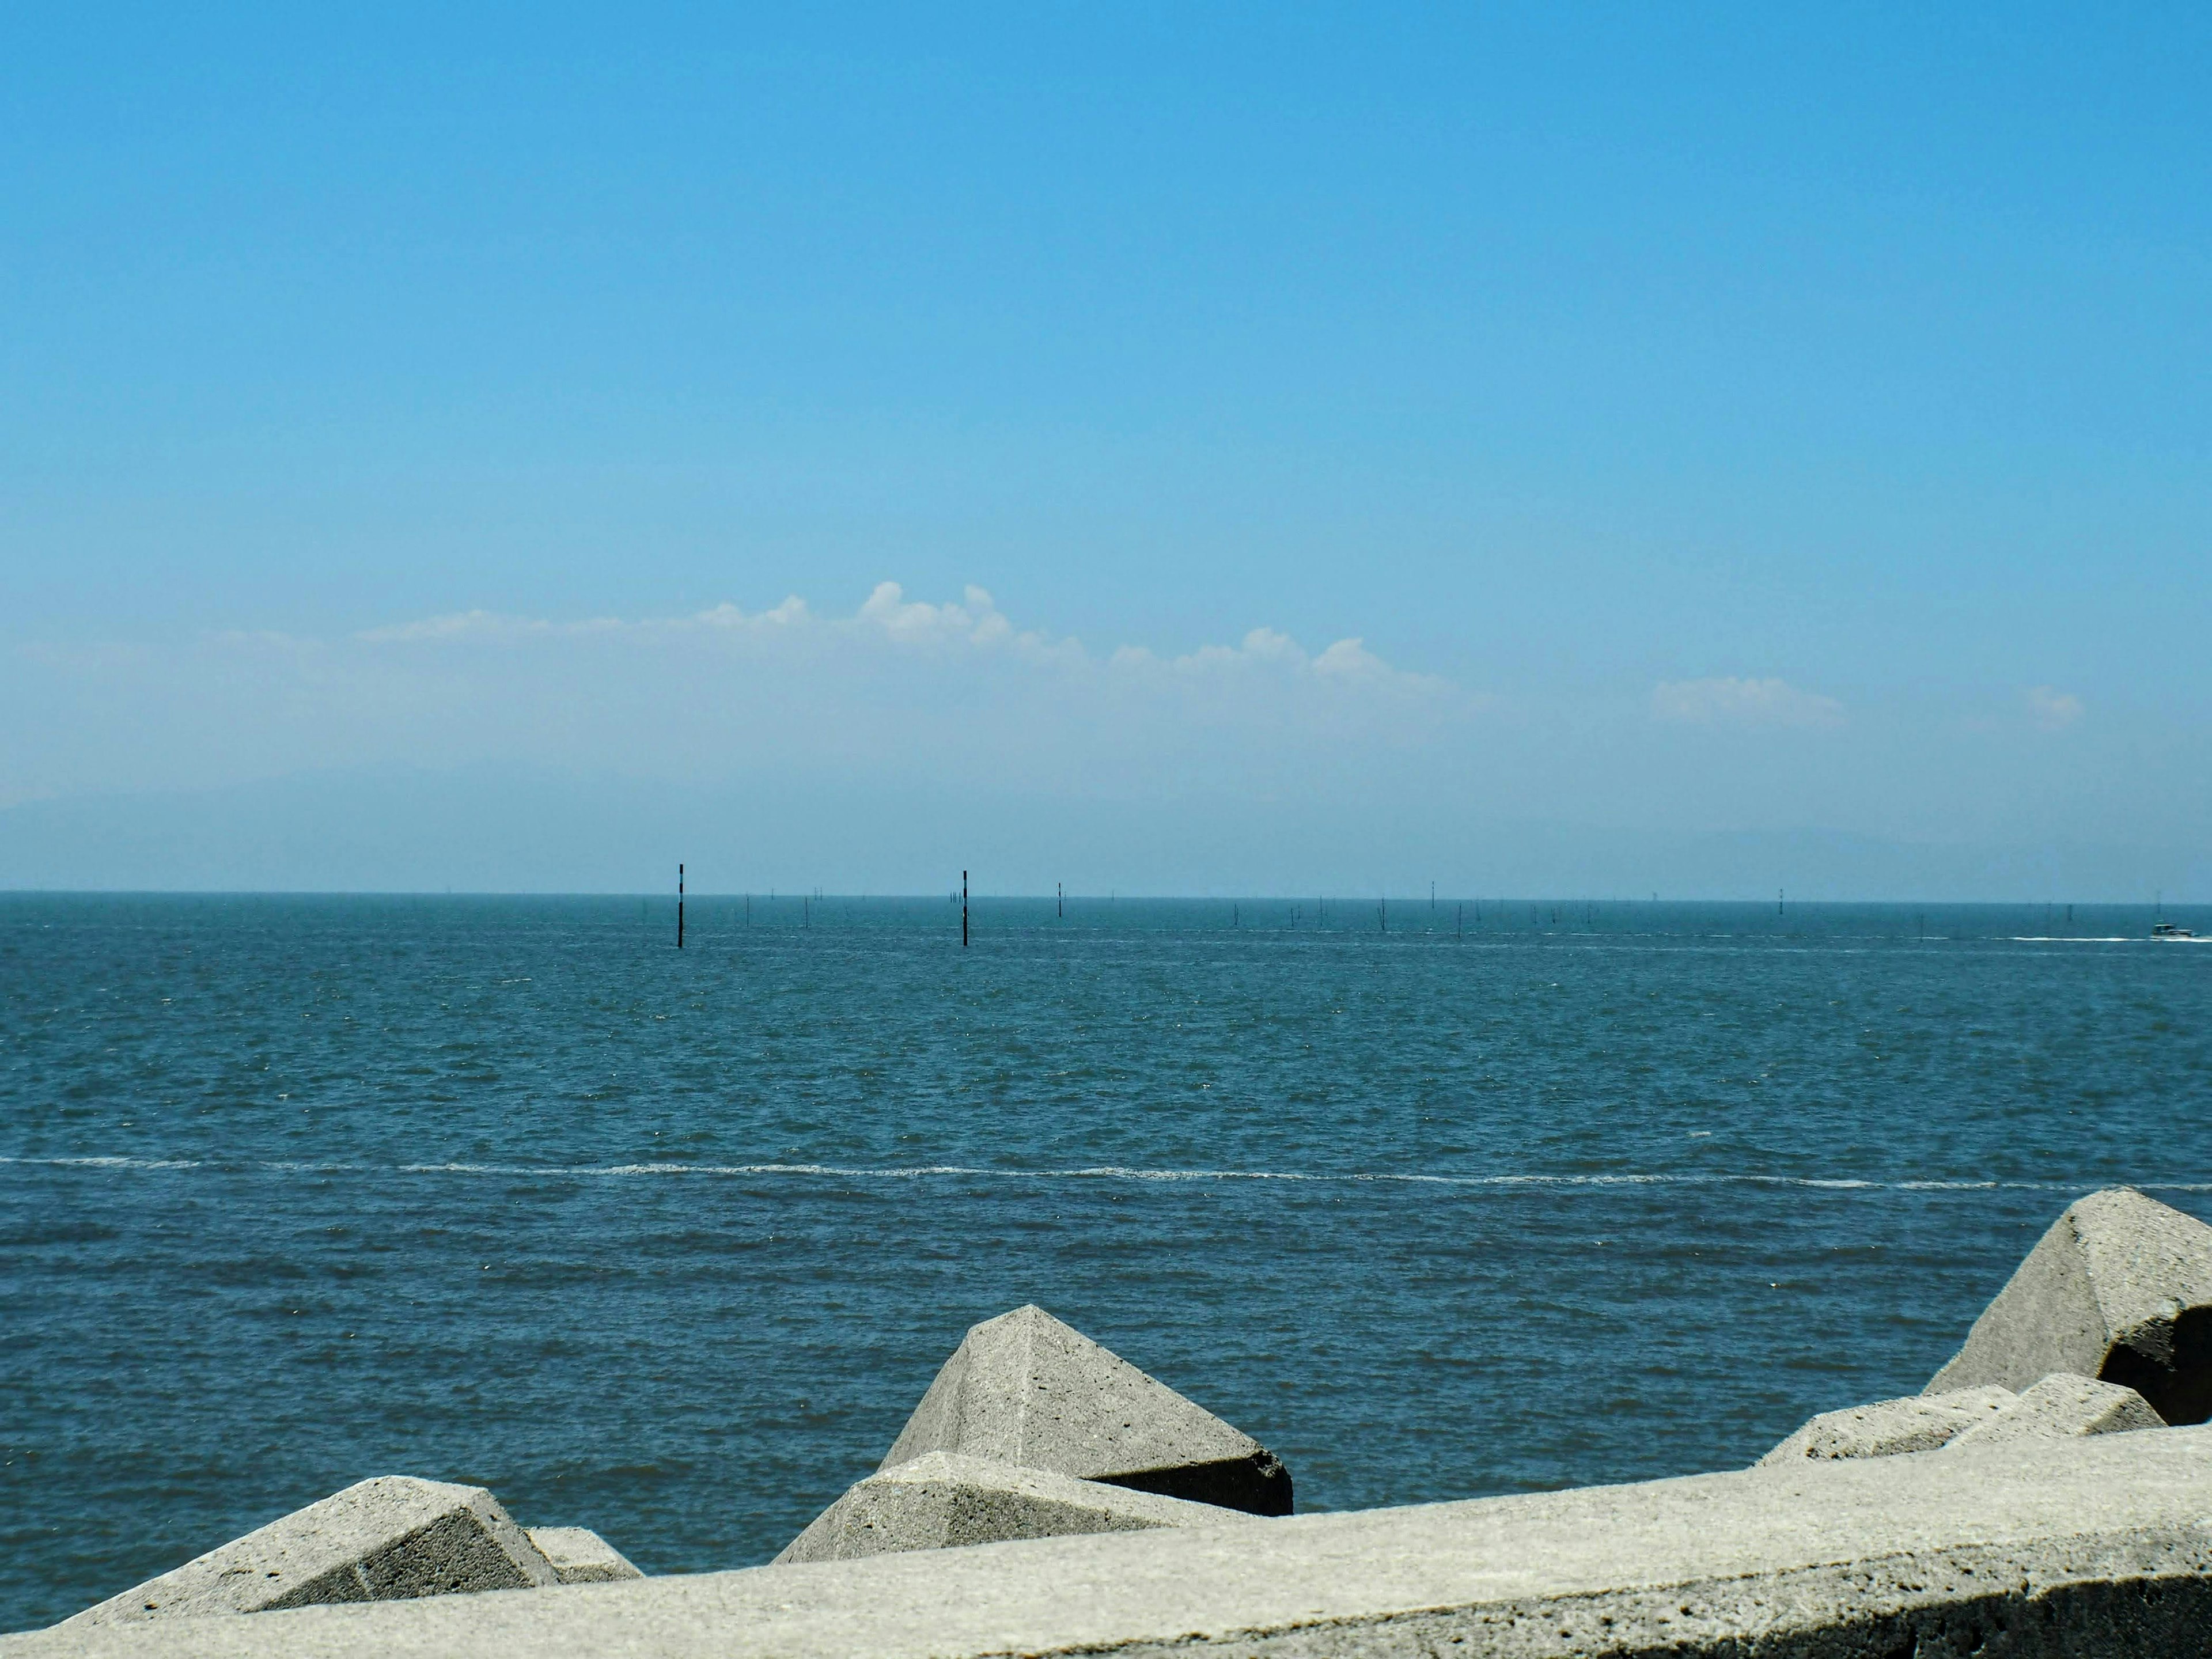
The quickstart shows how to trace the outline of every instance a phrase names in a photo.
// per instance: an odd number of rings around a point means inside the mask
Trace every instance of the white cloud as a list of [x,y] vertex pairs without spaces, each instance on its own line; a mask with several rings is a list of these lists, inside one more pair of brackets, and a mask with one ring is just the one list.
[[1444,678],[1398,670],[1367,649],[1357,636],[1341,640],[1311,655],[1288,635],[1272,629],[1256,628],[1235,646],[1208,644],[1182,655],[1163,659],[1144,647],[1123,646],[1111,654],[1104,666],[1128,683],[1177,682],[1192,688],[1207,685],[1228,688],[1265,681],[1326,688],[1346,696],[1381,693],[1398,702],[1453,706],[1472,712],[1488,700],[1470,696]]
[[886,580],[877,585],[854,618],[856,623],[878,628],[892,639],[908,643],[993,645],[1011,638],[1014,631],[987,590],[970,585],[963,590],[963,603],[937,605],[906,601],[901,584]]
[[762,629],[801,624],[811,619],[804,600],[792,595],[769,611],[749,614],[726,602],[692,617],[636,622],[605,617],[562,623],[475,610],[360,631],[353,637],[364,644],[377,645],[615,635],[674,629]]
[[964,652],[1133,684],[1173,679],[1195,684],[1213,677],[1271,672],[1316,684],[1380,690],[1425,698],[1449,698],[1460,694],[1446,679],[1397,670],[1352,636],[1311,655],[1284,632],[1263,627],[1252,629],[1237,645],[1204,645],[1181,656],[1162,657],[1143,645],[1126,645],[1097,659],[1077,640],[1014,627],[988,591],[970,584],[957,604],[908,600],[901,583],[879,582],[851,617],[823,617],[794,595],[770,611],[749,613],[728,601],[691,616],[631,620],[604,617],[564,623],[475,610],[363,630],[354,640],[372,647],[587,640],[649,640],[664,645],[685,637],[773,639],[935,653]]
[[702,626],[730,628],[750,627],[757,630],[803,625],[812,618],[805,600],[793,594],[769,611],[748,615],[738,607],[726,601],[689,620]]
[[1314,661],[1315,672],[1346,679],[1370,679],[1391,674],[1394,671],[1364,647],[1364,640],[1355,636],[1338,641],[1325,649]]
[[1447,681],[1399,670],[1352,637],[1311,653],[1288,635],[1267,628],[1177,655],[1133,645],[1097,653],[1076,639],[1018,627],[980,586],[944,604],[910,599],[898,583],[881,582],[849,614],[819,614],[795,595],[763,611],[726,603],[684,616],[559,620],[476,610],[388,624],[334,638],[230,633],[174,646],[17,653],[58,718],[0,740],[0,788],[161,787],[233,781],[313,768],[515,763],[697,781],[783,767],[853,778],[961,773],[1050,789],[1232,788],[1364,764],[1381,750],[1425,745],[1484,705]]
[[2081,723],[2086,710],[2081,699],[2074,694],[2063,692],[2046,684],[2028,689],[2022,694],[2032,721],[2041,731],[2055,732],[2069,729]]
[[1654,719],[1670,723],[1754,729],[1834,727],[1844,724],[1844,707],[1835,698],[1801,690],[1779,678],[1754,679],[1723,677],[1659,683],[1652,695],[1651,709]]

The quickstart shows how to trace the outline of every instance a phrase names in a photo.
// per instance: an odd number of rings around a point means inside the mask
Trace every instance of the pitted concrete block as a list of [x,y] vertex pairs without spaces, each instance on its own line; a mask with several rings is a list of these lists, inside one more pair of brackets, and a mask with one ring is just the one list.
[[2023,1393],[2048,1374],[2072,1372],[2133,1389],[2169,1424],[2197,1423],[2212,1416],[2212,1228],[2130,1188],[2092,1194],[2072,1205],[2042,1237],[1972,1327],[1964,1346],[1929,1384],[1930,1395],[1991,1382]]
[[945,1452],[934,1452],[875,1474],[853,1486],[775,1559],[777,1563],[819,1561],[1014,1540],[1161,1528],[1256,1524],[1252,1516],[1234,1510]]
[[2144,1399],[2132,1389],[2069,1373],[2057,1373],[2041,1379],[2008,1405],[1954,1437],[1949,1444],[1957,1449],[2024,1440],[2099,1435],[2167,1426]]
[[936,1377],[880,1467],[884,1471],[933,1451],[945,1451],[1266,1515],[1287,1515],[1292,1508],[1291,1474],[1261,1444],[1033,1304],[973,1327]]
[[368,1480],[299,1510],[63,1621],[63,1627],[278,1610],[325,1603],[381,1601],[554,1584],[556,1572],[487,1490],[402,1476]]
[[642,1578],[645,1575],[597,1534],[583,1528],[532,1528],[525,1529],[528,1540],[553,1566],[559,1583],[599,1583]]
[[406,1602],[307,1607],[246,1620],[184,1620],[0,1637],[0,1659],[981,1659],[1023,1653],[1113,1659],[1856,1659],[1904,1654],[1927,1659],[2177,1659],[2212,1650],[2211,1428],[2193,1427],[1991,1446],[1978,1452],[1821,1461],[1645,1483],[1225,1525],[1038,1539],[501,1595],[449,1595]]
[[1760,1467],[1799,1461],[1884,1456],[1937,1449],[2005,1408],[2018,1398],[2011,1390],[1991,1385],[1939,1395],[1906,1396],[1815,1416],[1759,1460]]

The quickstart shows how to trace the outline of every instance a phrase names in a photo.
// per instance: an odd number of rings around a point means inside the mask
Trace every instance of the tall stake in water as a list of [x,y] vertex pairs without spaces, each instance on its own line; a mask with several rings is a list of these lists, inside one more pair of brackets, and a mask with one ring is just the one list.
[[684,865],[679,861],[679,881],[676,945],[680,951],[684,946]]
[[962,921],[962,942],[963,949],[968,948],[969,938],[968,894],[969,878],[968,872],[963,869],[961,895]]

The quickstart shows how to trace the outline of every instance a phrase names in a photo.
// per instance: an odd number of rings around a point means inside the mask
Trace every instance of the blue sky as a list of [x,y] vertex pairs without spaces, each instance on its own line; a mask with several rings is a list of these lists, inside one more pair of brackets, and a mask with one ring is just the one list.
[[[137,847],[174,811],[205,826],[199,866],[109,860],[101,880],[441,886],[456,848],[409,788],[459,790],[494,821],[545,787],[775,805],[690,808],[730,885],[915,886],[1007,823],[1006,885],[1048,885],[1071,830],[1109,807],[1132,851],[1095,850],[1085,886],[1255,891],[1528,873],[1563,890],[1642,888],[1667,872],[1650,837],[1819,832],[1929,848],[2039,849],[2113,896],[2200,884],[2212,814],[2211,342],[2212,21],[2200,9],[1028,7],[281,10],[15,8],[0,27],[0,885],[86,880],[57,849],[101,824]],[[386,817],[380,862],[259,868],[242,826],[323,789]],[[668,848],[568,842],[544,828],[538,883],[626,886]],[[1588,862],[1529,860],[1565,827],[1612,837]],[[907,836],[900,814],[939,795],[932,839]],[[1746,866],[1747,894],[1791,872]]]

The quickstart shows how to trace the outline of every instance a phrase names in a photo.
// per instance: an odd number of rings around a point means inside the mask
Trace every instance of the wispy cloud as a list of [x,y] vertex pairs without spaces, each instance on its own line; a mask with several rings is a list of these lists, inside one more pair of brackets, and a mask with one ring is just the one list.
[[901,583],[884,580],[849,617],[824,616],[793,595],[770,610],[750,612],[730,602],[696,614],[656,618],[560,621],[477,611],[440,616],[360,631],[354,640],[371,647],[610,641],[670,642],[681,639],[732,644],[803,641],[922,654],[960,653],[1133,684],[1198,684],[1225,677],[1274,674],[1348,691],[1382,690],[1401,697],[1451,698],[1462,695],[1448,679],[1399,670],[1372,652],[1356,636],[1341,639],[1311,654],[1287,635],[1265,627],[1254,629],[1235,645],[1206,645],[1182,654],[1163,655],[1143,645],[1126,645],[1097,656],[1075,638],[1015,626],[986,589],[969,585],[957,603],[908,600]]
[[847,613],[823,613],[796,596],[757,611],[729,603],[678,616],[565,619],[473,611],[397,622],[335,638],[240,632],[210,635],[184,645],[23,654],[23,665],[46,676],[50,704],[65,679],[72,716],[0,742],[0,787],[76,787],[128,776],[137,787],[226,781],[309,768],[393,763],[450,767],[514,762],[696,781],[781,767],[848,778],[965,772],[1054,789],[1266,788],[1281,776],[1316,778],[1390,750],[1424,744],[1486,705],[1448,680],[1398,669],[1353,636],[1311,650],[1273,628],[1176,653],[1134,644],[1097,652],[1078,639],[1016,624],[986,589],[969,586],[955,601],[927,602],[887,580]]
[[1723,677],[1659,683],[1651,696],[1652,717],[1668,723],[1753,729],[1838,727],[1844,722],[1844,706],[1835,698],[1800,689],[1782,679]]
[[770,611],[749,614],[727,603],[691,617],[643,622],[604,617],[561,622],[478,610],[447,614],[358,631],[353,637],[365,644],[380,645],[585,638],[660,629],[787,626],[811,620],[805,602],[794,595]]
[[2063,732],[2080,725],[2086,712],[2081,697],[2043,684],[2027,690],[2022,694],[2031,721],[2040,730],[2051,732]]

